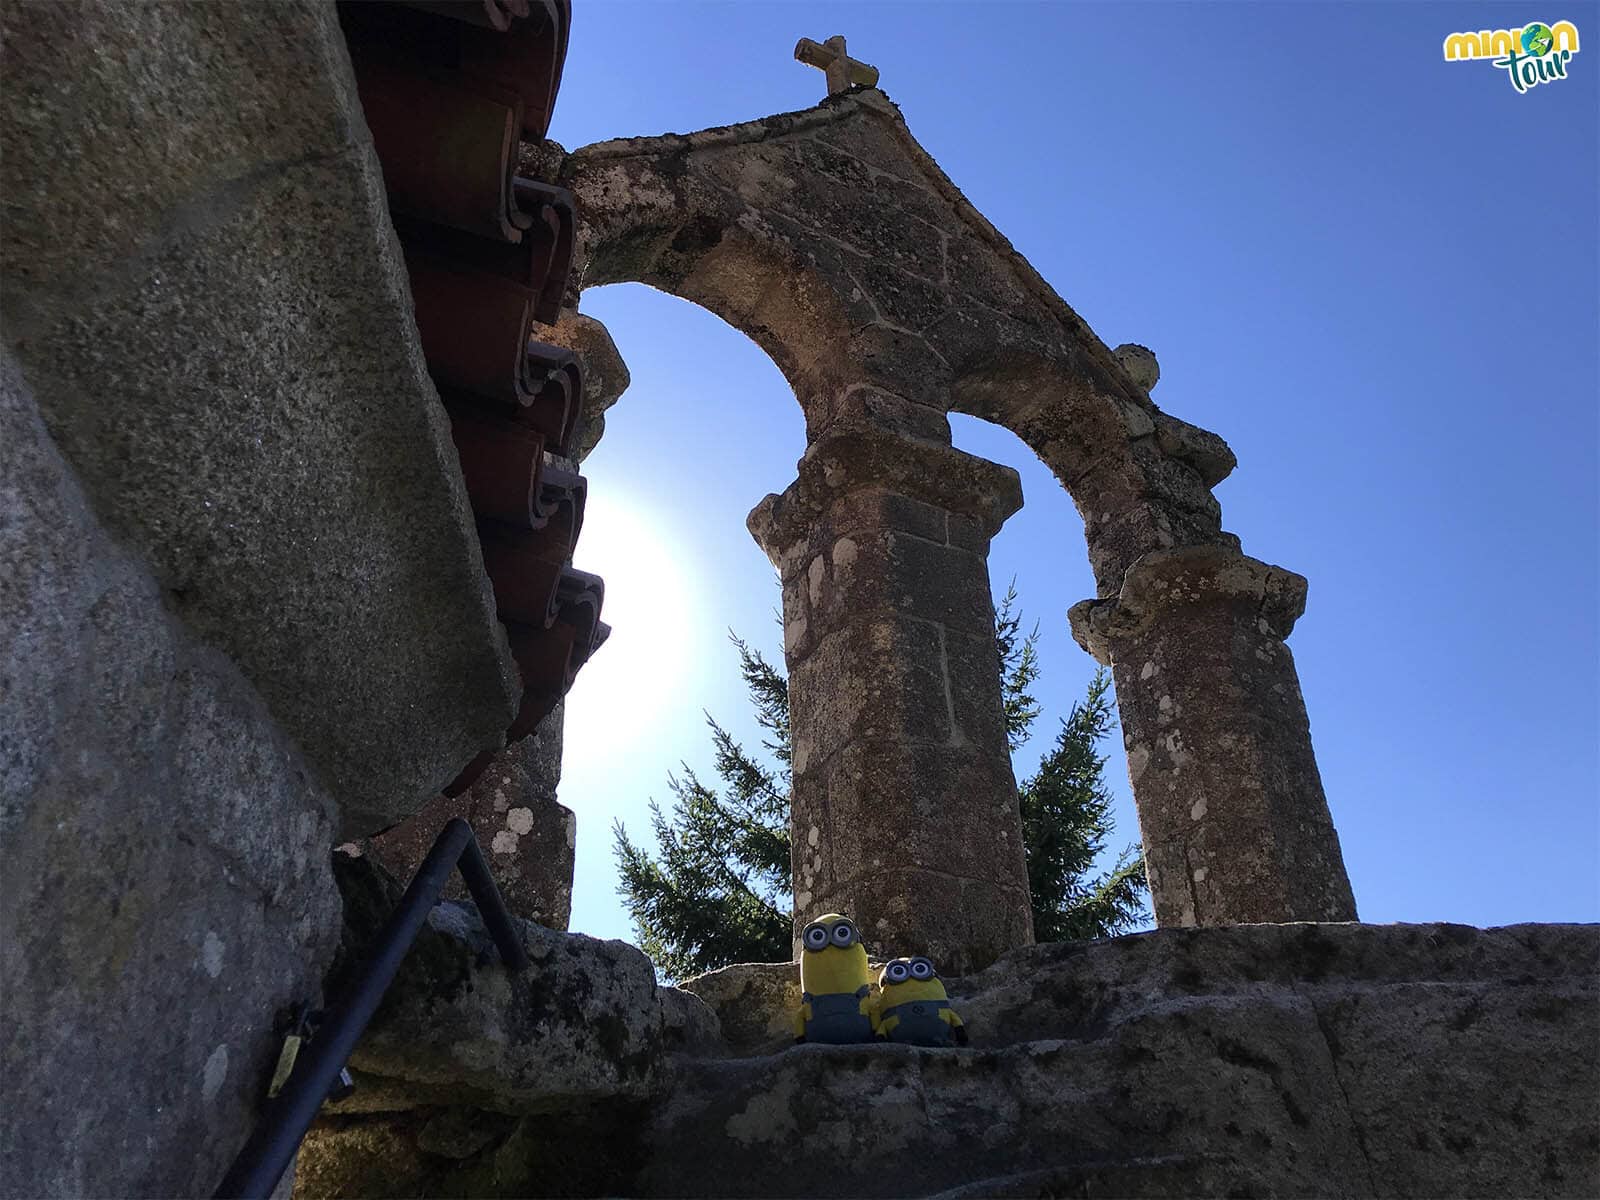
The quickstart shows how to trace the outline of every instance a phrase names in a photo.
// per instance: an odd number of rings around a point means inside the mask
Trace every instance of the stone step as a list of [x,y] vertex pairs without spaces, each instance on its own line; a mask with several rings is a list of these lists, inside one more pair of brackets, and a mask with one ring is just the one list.
[[[984,972],[949,984],[973,1038],[966,1049],[790,1044],[784,1030],[797,997],[793,963],[731,967],[673,989],[648,987],[648,967],[631,947],[528,929],[535,967],[527,979],[498,979],[493,966],[448,974],[449,986],[409,988],[355,1058],[364,1087],[306,1143],[298,1196],[422,1195],[845,1196],[1585,1196],[1600,1194],[1600,975],[1600,926],[1519,927],[1291,925],[1172,931],[1015,951]],[[453,909],[435,932],[474,942],[469,910]],[[604,1030],[626,1035],[612,1052]]]

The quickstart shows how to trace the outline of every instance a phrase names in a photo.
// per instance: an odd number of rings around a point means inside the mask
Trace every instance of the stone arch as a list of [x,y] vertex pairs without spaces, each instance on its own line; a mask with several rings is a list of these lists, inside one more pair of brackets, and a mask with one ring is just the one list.
[[859,421],[862,413],[842,392],[884,391],[935,413],[900,412],[920,436],[937,436],[937,416],[957,410],[1000,424],[1030,445],[1078,502],[1101,512],[1147,506],[1147,527],[1171,524],[1170,537],[1129,538],[1126,551],[1097,571],[1101,595],[1114,594],[1130,561],[1146,551],[1181,544],[1231,544],[1209,489],[1232,469],[1234,459],[1222,439],[1161,412],[1083,321],[965,199],[915,140],[886,96],[870,88],[832,98],[814,109],[694,134],[618,140],[586,147],[568,158],[562,174],[584,205],[577,287],[624,281],[645,282],[704,306],[761,344],[785,374],[804,410],[813,441],[834,421]]
[[1052,469],[1081,513],[1098,596],[1073,608],[1073,636],[1113,670],[1159,923],[1354,918],[1354,906],[1315,764],[1286,636],[1304,604],[1304,579],[1244,556],[1210,491],[1236,464],[1223,439],[1162,412],[1152,401],[1154,357],[1113,353],[948,180],[881,91],[859,88],[804,111],[702,132],[596,143],[567,156],[559,170],[583,214],[574,288],[641,281],[706,307],[762,345],[789,381],[805,414],[808,442],[796,482],[751,513],[750,528],[782,574],[795,738],[795,889],[800,917],[831,907],[851,912],[883,940],[930,949],[963,970],[1030,939],[1025,876],[988,633],[987,541],[1022,501],[1016,473],[951,448],[947,412],[964,412],[1010,428]]

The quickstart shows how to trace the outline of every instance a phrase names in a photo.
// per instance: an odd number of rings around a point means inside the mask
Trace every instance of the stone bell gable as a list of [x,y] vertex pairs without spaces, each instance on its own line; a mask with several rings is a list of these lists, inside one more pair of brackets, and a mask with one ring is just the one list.
[[583,210],[575,287],[639,280],[704,306],[758,342],[785,374],[805,414],[808,444],[797,481],[751,513],[750,530],[781,571],[796,759],[794,887],[798,905],[850,911],[890,940],[925,945],[970,968],[1028,939],[1025,878],[990,644],[988,541],[1019,503],[1014,475],[951,449],[947,413],[958,410],[1010,428],[1047,464],[1077,505],[1099,596],[1074,612],[1074,636],[1113,669],[1159,924],[1355,919],[1356,911],[1312,751],[1304,706],[1285,638],[1303,604],[1304,580],[1244,556],[1211,491],[1236,465],[1223,439],[1164,412],[1149,398],[1160,368],[1145,347],[1108,348],[941,172],[882,91],[859,87],[836,92],[815,108],[724,128],[595,144],[569,155],[558,173]]

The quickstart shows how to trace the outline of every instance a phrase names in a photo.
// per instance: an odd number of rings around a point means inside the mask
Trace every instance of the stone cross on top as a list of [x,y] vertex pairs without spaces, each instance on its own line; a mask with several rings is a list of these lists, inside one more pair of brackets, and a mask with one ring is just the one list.
[[800,62],[824,70],[827,82],[828,94],[832,96],[846,92],[853,86],[876,86],[880,75],[877,68],[850,58],[846,52],[846,41],[842,35],[836,35],[820,44],[808,38],[801,38],[795,47],[794,56]]

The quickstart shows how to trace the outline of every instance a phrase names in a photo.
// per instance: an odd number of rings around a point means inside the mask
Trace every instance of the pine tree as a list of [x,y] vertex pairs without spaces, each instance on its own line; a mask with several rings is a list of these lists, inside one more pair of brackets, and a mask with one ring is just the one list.
[[707,713],[714,746],[714,767],[723,784],[722,794],[703,783],[686,764],[683,778],[668,777],[675,800],[670,820],[650,801],[651,823],[660,858],[631,842],[621,821],[614,823],[614,849],[620,873],[619,887],[644,950],[667,978],[682,979],[735,962],[785,961],[791,956],[789,796],[790,757],[787,680],[762,655],[737,637],[730,637],[738,651],[742,676],[766,735],[762,745],[777,763],[770,769],[754,759]]
[[[760,653],[732,636],[772,766],[762,765],[707,714],[721,791],[704,784],[687,765],[667,782],[675,798],[670,819],[653,800],[649,808],[658,857],[631,841],[620,821],[614,825],[614,849],[620,872],[619,888],[643,948],[666,977],[680,979],[735,962],[784,961],[791,955],[789,792],[791,777],[787,680]],[[1095,860],[1114,831],[1110,791],[1102,775],[1107,759],[1096,748],[1114,725],[1109,676],[1101,669],[1091,681],[1084,702],[1075,705],[1037,772],[1018,787],[1036,940],[1053,941],[1109,936],[1132,929],[1144,921],[1145,875],[1137,844],[1126,848],[1111,871],[1089,878]],[[1008,744],[1014,755],[1025,743],[1042,709],[1029,689],[1038,677],[1037,626],[1024,636],[1013,582],[996,613],[995,635]]]
[[1013,611],[1018,600],[1014,578],[996,612],[995,631],[1005,726],[1009,750],[1014,755],[1028,739],[1029,730],[1041,711],[1035,697],[1027,690],[1039,676],[1036,649],[1038,624],[1018,642],[1022,617]]
[[[1112,936],[1132,930],[1148,919],[1144,901],[1148,891],[1141,850],[1137,843],[1124,848],[1110,871],[1090,879],[1089,872],[1114,831],[1113,796],[1103,774],[1108,760],[1097,748],[1116,724],[1109,675],[1102,667],[1091,678],[1084,701],[1074,706],[1035,774],[1019,784],[1019,798],[1036,942],[1050,942]],[[1041,708],[1028,689],[1038,676],[1036,649],[1038,625],[1019,641],[1022,619],[1015,611],[1017,597],[1014,579],[996,612],[996,633],[1008,743],[1014,755],[1026,742]]]

